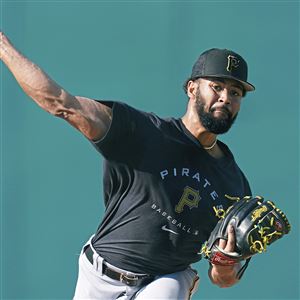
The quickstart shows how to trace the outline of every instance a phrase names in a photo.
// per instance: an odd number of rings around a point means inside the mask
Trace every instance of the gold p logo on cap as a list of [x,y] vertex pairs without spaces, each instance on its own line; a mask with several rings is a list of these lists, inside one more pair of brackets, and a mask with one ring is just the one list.
[[226,67],[227,71],[231,72],[233,68],[237,68],[239,65],[239,61],[235,56],[229,55],[228,54],[227,61],[228,59],[227,68]]

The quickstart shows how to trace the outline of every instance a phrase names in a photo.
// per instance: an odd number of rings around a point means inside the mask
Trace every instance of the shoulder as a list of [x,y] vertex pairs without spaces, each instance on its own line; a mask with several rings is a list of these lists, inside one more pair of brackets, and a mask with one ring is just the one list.
[[127,103],[120,101],[109,102],[112,108],[113,117],[122,114],[126,114],[129,119],[139,123],[143,122],[143,125],[152,127],[162,131],[178,127],[176,119],[172,117],[160,117],[157,113],[153,112],[148,112],[142,109],[137,108]]

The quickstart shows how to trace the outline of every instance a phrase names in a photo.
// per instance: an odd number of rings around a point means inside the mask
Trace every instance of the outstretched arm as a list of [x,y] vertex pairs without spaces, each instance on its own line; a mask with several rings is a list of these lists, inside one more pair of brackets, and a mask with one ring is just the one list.
[[19,84],[26,94],[30,97],[44,110],[55,116],[63,118],[85,135],[89,140],[98,140],[102,138],[108,130],[111,120],[111,108],[93,100],[86,98],[72,95],[62,88],[54,81],[41,69],[18,51],[4,34],[0,31],[0,57],[14,76]]

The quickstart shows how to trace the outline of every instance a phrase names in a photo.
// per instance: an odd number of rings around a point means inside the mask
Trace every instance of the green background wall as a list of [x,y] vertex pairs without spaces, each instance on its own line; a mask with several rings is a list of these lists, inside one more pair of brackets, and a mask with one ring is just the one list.
[[[143,110],[155,112],[162,116],[180,116],[185,112],[186,98],[181,85],[189,75],[193,64],[201,52],[211,47],[230,48],[242,54],[249,63],[249,80],[256,85],[257,91],[245,97],[239,118],[230,133],[221,137],[232,149],[240,165],[248,176],[254,193],[273,200],[286,212],[293,226],[291,234],[270,247],[266,254],[255,256],[241,283],[229,289],[220,289],[210,283],[207,277],[207,261],[195,265],[201,274],[201,285],[194,299],[299,299],[299,75],[299,1],[83,1],[1,1],[1,28],[21,51],[38,64],[63,87],[73,94],[94,98],[121,100]],[[103,214],[101,157],[84,137],[61,119],[55,118],[43,111],[24,94],[5,66],[1,64],[1,287],[1,299],[71,299],[77,276],[77,259],[82,245],[95,230]]]

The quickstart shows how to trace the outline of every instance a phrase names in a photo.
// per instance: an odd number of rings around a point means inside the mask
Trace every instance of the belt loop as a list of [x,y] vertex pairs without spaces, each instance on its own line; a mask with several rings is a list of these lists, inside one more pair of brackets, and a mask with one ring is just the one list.
[[[100,274],[101,275],[103,275],[103,266],[104,260],[101,256],[97,255],[94,259],[94,266],[96,269]],[[95,256],[95,253],[94,254]]]
[[85,251],[87,247],[91,245],[91,241],[92,239],[95,235],[94,233],[84,245],[81,250],[81,254],[83,254]]

